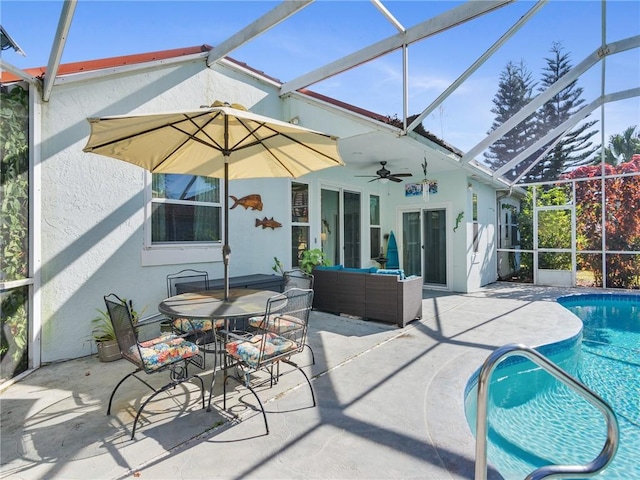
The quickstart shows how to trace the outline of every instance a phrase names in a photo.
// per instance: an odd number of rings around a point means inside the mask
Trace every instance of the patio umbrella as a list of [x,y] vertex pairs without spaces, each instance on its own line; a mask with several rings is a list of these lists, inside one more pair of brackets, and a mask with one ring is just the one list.
[[228,234],[228,180],[238,179],[282,177],[296,178],[309,173],[333,166],[344,165],[337,148],[337,138],[329,135],[249,112],[241,105],[216,102],[212,107],[191,111],[184,111],[155,114],[113,116],[98,118],[88,118],[91,128],[91,135],[83,151],[100,154],[140,166],[154,173],[197,175],[224,179],[224,244],[222,249],[224,268],[224,296],[228,299],[230,250]]

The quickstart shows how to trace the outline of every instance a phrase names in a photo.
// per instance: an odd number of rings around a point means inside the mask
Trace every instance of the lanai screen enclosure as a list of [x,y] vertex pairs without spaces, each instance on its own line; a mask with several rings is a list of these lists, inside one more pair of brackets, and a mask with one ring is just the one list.
[[[498,279],[545,284],[640,288],[640,142],[637,129],[640,117],[639,7],[637,2],[476,1],[470,2],[372,2],[225,2],[226,8],[238,10],[224,23],[237,32],[227,37],[210,22],[221,2],[157,2],[153,8],[171,10],[171,24],[157,24],[160,35],[143,35],[125,47],[113,43],[113,56],[180,47],[175,43],[212,44],[193,59],[208,66],[224,65],[264,71],[282,100],[293,94],[335,99],[335,104],[377,112],[376,121],[407,141],[390,153],[370,135],[342,138],[345,164],[359,174],[369,174],[391,156],[413,160],[393,165],[421,179],[424,150],[416,156],[413,141],[425,133],[437,143],[438,162],[429,161],[430,170],[474,167],[487,173],[480,181],[502,186],[495,206]],[[43,2],[43,13],[58,20],[57,27],[32,16],[40,31],[52,34],[47,63],[29,57],[47,34],[27,38],[10,28],[12,2],[3,2],[3,25],[20,47],[3,38],[1,139],[0,274],[2,380],[40,363],[38,329],[31,329],[35,316],[42,316],[39,300],[41,280],[38,190],[34,172],[47,166],[37,134],[55,91],[75,79],[71,63],[86,60],[86,50],[73,48],[83,42],[72,26],[77,21],[97,21],[90,27],[96,38],[111,38],[115,32],[108,22],[100,22],[99,2]],[[104,2],[111,9],[120,9],[122,20],[148,23],[131,4]],[[172,26],[188,23],[191,31],[169,36]],[[475,213],[461,221],[473,224],[474,235],[480,234]],[[86,74],[100,79],[105,73],[95,66]],[[334,29],[327,38],[317,26],[326,25]],[[204,38],[190,39],[194,32],[209,32]],[[299,57],[289,48],[293,43],[301,48]],[[16,55],[19,50],[27,53],[25,61]],[[299,20],[295,31],[287,28]],[[150,66],[157,69],[166,59]],[[553,33],[541,39],[541,32]]]

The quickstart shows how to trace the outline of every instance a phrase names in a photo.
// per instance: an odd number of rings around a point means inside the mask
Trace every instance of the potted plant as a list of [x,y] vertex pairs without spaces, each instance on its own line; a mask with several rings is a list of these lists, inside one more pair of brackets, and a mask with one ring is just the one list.
[[324,253],[320,249],[316,248],[317,249],[312,249],[303,251],[300,261],[300,269],[308,274],[311,274],[315,266],[329,266],[330,262],[326,258]]
[[[96,309],[98,314],[92,321],[92,338],[96,343],[99,360],[103,362],[109,362],[117,360],[121,358],[120,350],[109,314],[106,310]],[[123,299],[123,302],[128,303],[130,311],[132,312],[132,318],[134,325],[137,323],[141,313],[135,311],[131,300]]]
[[278,259],[277,257],[273,257],[274,259],[274,265],[272,266],[272,270],[278,275],[282,276],[284,273],[284,266],[283,262]]
[[96,309],[98,314],[92,321],[92,337],[96,344],[98,353],[98,357],[101,362],[109,362],[117,360],[121,358],[119,346],[116,339],[115,332],[108,313],[104,310]]

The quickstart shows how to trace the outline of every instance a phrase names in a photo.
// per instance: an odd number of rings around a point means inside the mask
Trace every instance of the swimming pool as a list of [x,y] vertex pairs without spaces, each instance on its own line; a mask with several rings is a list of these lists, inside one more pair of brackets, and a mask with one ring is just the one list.
[[[489,441],[488,446],[488,460],[505,479],[521,479],[540,466],[556,463],[587,463],[598,455],[606,439],[606,426],[603,416],[597,409],[528,360],[520,357],[510,357],[500,364],[492,375],[488,408]],[[557,301],[570,310],[583,321],[584,327],[580,335],[562,342],[541,347],[537,349],[601,396],[615,411],[620,426],[620,444],[614,460],[604,472],[593,478],[608,479],[621,479],[640,478],[640,463],[637,456],[640,451],[640,295],[589,294],[563,297]],[[477,374],[473,376],[465,392],[467,421],[475,434]]]

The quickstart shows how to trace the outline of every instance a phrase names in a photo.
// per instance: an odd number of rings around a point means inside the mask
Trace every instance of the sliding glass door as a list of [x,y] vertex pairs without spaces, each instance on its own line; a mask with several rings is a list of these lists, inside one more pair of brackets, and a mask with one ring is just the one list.
[[361,267],[361,232],[362,216],[361,197],[360,193],[336,189],[322,188],[321,193],[321,242],[322,250],[329,261],[332,265],[342,264],[347,267]]

